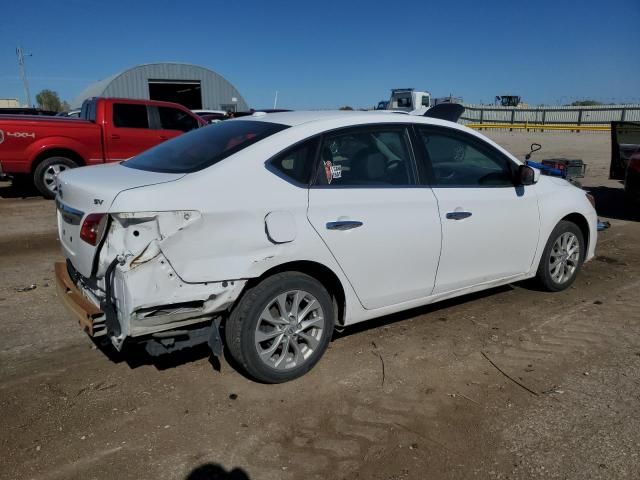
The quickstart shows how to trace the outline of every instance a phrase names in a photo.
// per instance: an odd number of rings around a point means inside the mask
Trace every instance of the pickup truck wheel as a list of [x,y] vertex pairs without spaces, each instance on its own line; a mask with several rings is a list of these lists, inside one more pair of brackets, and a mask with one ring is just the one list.
[[75,168],[79,166],[76,162],[68,158],[60,156],[54,156],[46,159],[37,166],[34,172],[34,183],[39,192],[47,199],[51,199],[55,198],[57,191],[56,182],[56,178],[59,173],[68,169]]
[[561,221],[553,230],[544,249],[537,273],[537,280],[545,290],[554,292],[566,289],[573,283],[582,265],[585,254],[585,246],[583,235],[578,226],[568,221]]
[[225,327],[225,334],[227,346],[232,357],[250,376],[259,381],[267,383],[282,383],[302,376],[316,364],[326,349],[333,333],[334,321],[334,312],[332,300],[326,289],[314,278],[298,272],[285,272],[269,277],[247,291],[232,311]]

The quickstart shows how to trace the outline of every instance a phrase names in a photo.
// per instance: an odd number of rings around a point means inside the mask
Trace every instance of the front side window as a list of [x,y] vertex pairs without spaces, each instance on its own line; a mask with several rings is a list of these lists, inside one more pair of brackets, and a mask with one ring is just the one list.
[[399,185],[411,185],[415,183],[414,178],[413,164],[408,134],[404,127],[379,128],[371,129],[363,129],[342,133],[326,135],[324,139],[320,151],[320,162],[315,177],[315,185],[342,186],[368,186],[379,187]]
[[158,107],[158,111],[160,119],[161,128],[167,130],[177,130],[185,132],[195,129],[199,127],[198,121],[186,112],[175,108],[165,107]]
[[447,132],[427,130],[420,130],[419,135],[424,145],[427,156],[427,160],[430,164],[432,171],[431,183],[435,186],[496,187],[507,186],[513,187],[511,161],[501,154],[490,147],[482,145],[480,140],[469,138],[465,135],[454,132]]
[[113,123],[115,127],[122,128],[140,128],[145,129],[149,128],[149,124],[146,105],[136,104],[125,104],[115,103],[113,106]]
[[128,167],[143,170],[168,173],[190,173],[209,167],[249,146],[258,142],[288,127],[282,124],[260,121],[231,120],[211,125],[191,131],[154,147],[122,163]]
[[411,103],[411,98],[412,97],[409,96],[405,97],[398,97],[397,100],[397,107],[400,108],[409,108],[412,106]]

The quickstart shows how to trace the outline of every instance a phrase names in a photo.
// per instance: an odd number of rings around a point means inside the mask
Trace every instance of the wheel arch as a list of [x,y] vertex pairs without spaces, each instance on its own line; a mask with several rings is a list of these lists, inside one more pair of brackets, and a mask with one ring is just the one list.
[[586,253],[589,251],[590,241],[590,233],[589,224],[585,216],[579,213],[575,212],[564,216],[560,221],[567,221],[575,224],[580,230],[583,236],[585,243],[585,247],[584,251],[586,257]]
[[31,164],[31,174],[33,175],[37,167],[45,160],[49,158],[59,156],[68,158],[72,160],[78,164],[78,166],[85,166],[86,163],[82,156],[73,150],[66,148],[51,148],[41,152],[36,156]]
[[296,272],[303,273],[310,276],[318,281],[326,288],[333,300],[336,311],[336,322],[337,326],[343,326],[345,321],[346,301],[345,290],[338,276],[328,267],[320,263],[313,261],[304,260],[283,263],[269,269],[264,272],[258,277],[253,278],[248,281],[245,287],[245,291],[261,282],[263,280],[277,273],[290,272]]

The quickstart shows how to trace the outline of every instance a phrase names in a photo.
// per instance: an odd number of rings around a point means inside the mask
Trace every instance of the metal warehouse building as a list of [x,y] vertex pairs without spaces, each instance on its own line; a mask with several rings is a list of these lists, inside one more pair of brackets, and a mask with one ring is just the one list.
[[136,66],[93,84],[86,88],[73,102],[73,107],[79,107],[85,99],[99,96],[158,100],[179,103],[190,109],[207,109],[239,111],[248,110],[248,105],[235,87],[220,75],[209,69],[196,65],[177,63],[155,63]]

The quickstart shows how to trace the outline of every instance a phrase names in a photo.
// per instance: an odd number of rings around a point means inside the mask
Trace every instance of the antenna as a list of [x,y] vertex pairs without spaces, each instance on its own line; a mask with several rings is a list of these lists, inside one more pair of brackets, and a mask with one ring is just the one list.
[[[16,49],[16,52],[21,75],[24,88],[27,105],[28,107],[32,107],[29,87],[26,74],[24,60],[25,55],[22,48],[19,45]],[[27,54],[26,56],[32,56],[32,54]]]
[[278,93],[278,92],[277,90],[275,93],[275,95],[273,107],[274,111],[277,107]]

